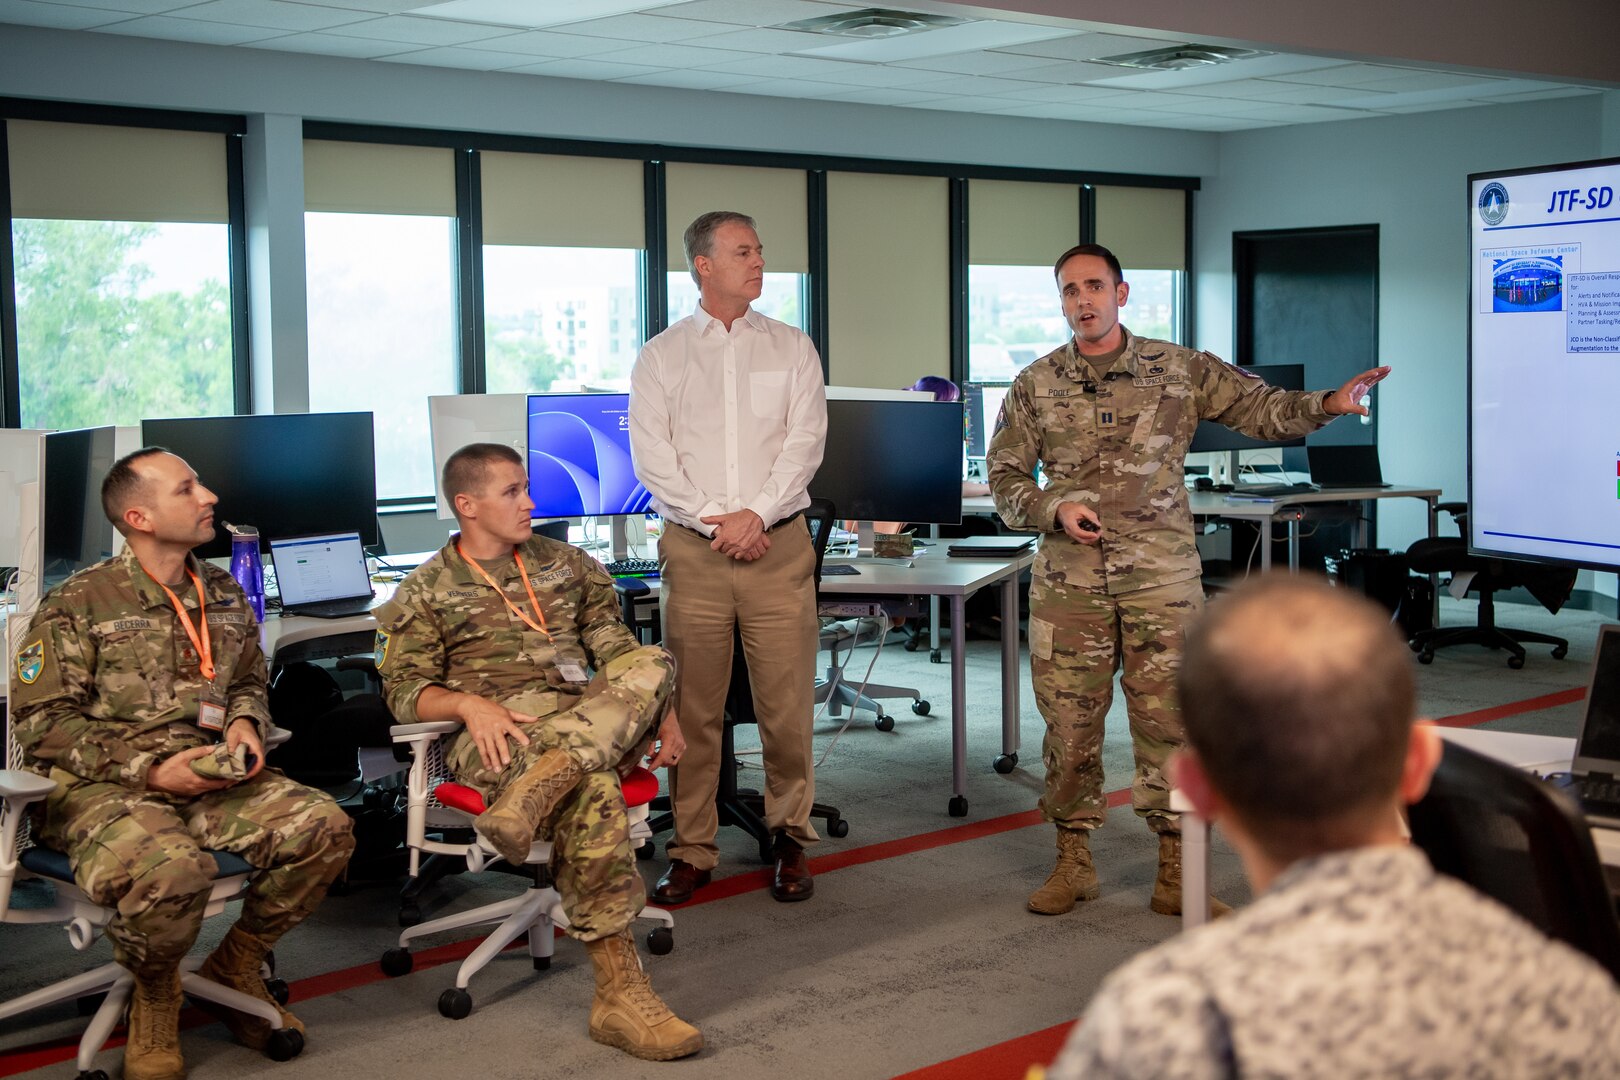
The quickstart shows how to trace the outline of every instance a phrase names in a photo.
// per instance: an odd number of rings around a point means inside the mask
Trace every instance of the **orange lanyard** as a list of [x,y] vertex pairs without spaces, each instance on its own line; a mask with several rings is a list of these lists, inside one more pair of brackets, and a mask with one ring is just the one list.
[[206,617],[206,605],[203,584],[198,576],[187,567],[187,572],[196,588],[199,604],[199,617],[202,623],[200,634],[179,599],[169,586],[154,577],[147,571],[149,577],[160,586],[172,604],[187,635],[199,655],[199,669],[202,676],[210,682],[214,680],[216,672],[211,653],[211,640]]
[[535,618],[532,618],[513,603],[501,587],[478,562],[466,556],[458,541],[456,547],[458,554],[496,591],[508,608],[533,630],[544,635],[550,643],[555,644],[547,628],[543,611],[538,602],[519,552],[514,548],[513,556],[520,573]]

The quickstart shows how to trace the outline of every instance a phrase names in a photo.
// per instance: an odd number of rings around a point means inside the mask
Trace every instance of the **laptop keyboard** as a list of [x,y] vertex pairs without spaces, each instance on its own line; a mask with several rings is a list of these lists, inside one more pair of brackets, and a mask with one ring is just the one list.
[[329,618],[368,612],[376,599],[373,597],[349,598],[296,605],[290,611],[284,609],[284,614],[296,616],[300,615],[321,618]]
[[618,577],[639,577],[656,576],[658,572],[658,565],[656,560],[639,558],[627,558],[610,561],[604,565],[610,575]]
[[1244,484],[1235,486],[1231,494],[1235,496],[1242,496],[1267,498],[1311,493],[1318,490],[1317,486],[1311,483],[1274,483],[1272,484]]
[[1578,789],[1583,800],[1620,805],[1620,779],[1590,776],[1578,778]]

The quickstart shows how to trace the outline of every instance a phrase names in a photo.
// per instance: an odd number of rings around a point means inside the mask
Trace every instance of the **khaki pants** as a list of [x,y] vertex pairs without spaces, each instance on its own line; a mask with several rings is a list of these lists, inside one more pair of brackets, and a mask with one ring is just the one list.
[[708,537],[671,523],[660,540],[661,612],[665,644],[678,662],[677,709],[688,746],[680,765],[670,770],[675,818],[675,840],[668,853],[701,869],[711,869],[718,863],[716,795],[719,777],[725,699],[730,682],[735,630],[740,630],[764,755],[766,824],[806,846],[819,839],[808,821],[814,795],[811,731],[818,628],[815,610],[814,555],[806,524],[799,517],[770,529],[771,548],[754,562],[739,561],[711,549]]

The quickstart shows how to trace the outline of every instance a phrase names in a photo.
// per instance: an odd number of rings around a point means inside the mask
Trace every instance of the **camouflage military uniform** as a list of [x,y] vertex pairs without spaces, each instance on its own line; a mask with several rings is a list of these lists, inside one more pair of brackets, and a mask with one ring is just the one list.
[[[456,552],[454,540],[405,579],[391,601],[378,609],[377,657],[389,705],[399,723],[417,723],[416,699],[430,685],[480,696],[536,718],[527,747],[511,744],[512,760],[504,769],[485,768],[473,738],[464,730],[452,740],[446,757],[458,781],[481,789],[490,803],[548,749],[565,748],[585,770],[584,778],[550,821],[558,883],[573,936],[589,942],[624,930],[642,907],[645,889],[635,865],[617,769],[628,770],[649,747],[674,682],[673,664],[662,648],[640,646],[622,620],[610,577],[598,562],[573,546],[536,536],[519,549],[550,637],[527,626]],[[521,610],[529,608],[515,559],[481,563]],[[559,667],[597,668],[590,683],[568,683]]]
[[[1186,622],[1201,609],[1200,565],[1183,477],[1183,461],[1199,420],[1213,420],[1260,439],[1298,437],[1327,423],[1323,394],[1280,391],[1209,354],[1162,341],[1137,338],[1126,330],[1123,350],[1101,374],[1070,343],[1030,365],[1017,376],[1005,399],[988,454],[990,484],[999,514],[1010,527],[1044,533],[1032,572],[1029,630],[1033,685],[1048,730],[1042,747],[1047,779],[1040,809],[1058,827],[1096,829],[1104,819],[1101,759],[1104,718],[1112,700],[1114,672],[1121,667],[1136,760],[1132,804],[1156,832],[1175,832],[1163,765],[1183,736],[1174,686]],[[1103,529],[1100,544],[1082,545],[1063,532],[1055,516],[1060,502],[1075,501],[1095,510]],[[1044,486],[1033,478],[1038,463],[1044,474]]]
[[[267,768],[251,780],[191,798],[146,789],[150,768],[176,752],[217,742],[219,736],[196,725],[204,685],[197,654],[164,593],[126,550],[74,576],[43,599],[18,652],[13,729],[31,768],[57,782],[39,821],[41,840],[68,855],[77,885],[96,902],[117,908],[108,930],[118,963],[138,972],[171,969],[188,952],[199,929],[216,865],[205,849],[227,850],[268,871],[256,878],[245,899],[238,926],[271,942],[312,912],[353,851],[350,820],[330,797]],[[224,689],[227,725],[245,717],[256,724],[262,743],[270,728],[265,696],[266,668],[253,615],[235,581],[223,570],[191,560],[203,583],[216,685]],[[175,593],[197,619],[195,588],[189,581]]]

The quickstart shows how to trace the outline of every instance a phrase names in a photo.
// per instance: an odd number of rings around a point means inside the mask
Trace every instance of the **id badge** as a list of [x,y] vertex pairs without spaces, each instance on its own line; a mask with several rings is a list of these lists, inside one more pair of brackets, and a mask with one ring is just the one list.
[[576,661],[564,661],[557,662],[556,667],[559,674],[566,682],[573,684],[584,684],[589,682],[589,678],[584,667]]
[[216,732],[224,731],[226,716],[226,700],[210,687],[204,690],[200,699],[197,725],[203,729]]

